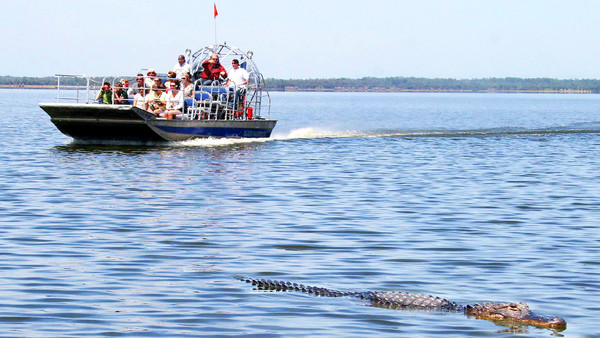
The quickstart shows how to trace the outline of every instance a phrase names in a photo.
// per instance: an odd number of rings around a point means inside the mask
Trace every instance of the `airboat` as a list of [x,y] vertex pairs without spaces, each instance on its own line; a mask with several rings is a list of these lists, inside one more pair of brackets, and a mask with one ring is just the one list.
[[[185,53],[192,70],[194,84],[191,96],[185,98],[181,113],[170,119],[157,115],[133,105],[131,98],[124,104],[102,104],[95,100],[95,96],[104,81],[112,83],[112,87],[123,78],[132,79],[137,76],[118,76],[105,78],[101,82],[89,76],[68,74],[57,74],[57,93],[56,102],[39,104],[59,131],[77,141],[88,143],[111,141],[130,141],[146,143],[180,141],[198,138],[269,138],[277,120],[272,120],[270,114],[271,99],[266,87],[265,80],[252,59],[253,53],[249,51],[245,52],[238,48],[224,43],[207,46],[193,53],[188,49]],[[249,80],[241,95],[237,89],[218,84],[203,85],[199,76],[202,70],[202,62],[215,53],[219,55],[221,64],[228,65],[234,58],[249,74]],[[157,77],[167,77],[163,73]]]

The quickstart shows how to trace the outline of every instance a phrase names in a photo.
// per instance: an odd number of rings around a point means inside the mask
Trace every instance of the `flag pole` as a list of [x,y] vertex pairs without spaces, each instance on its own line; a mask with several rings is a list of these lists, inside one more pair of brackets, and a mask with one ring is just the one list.
[[217,23],[216,19],[218,15],[218,12],[216,7],[216,3],[214,3],[214,14],[215,30],[215,47],[217,44]]

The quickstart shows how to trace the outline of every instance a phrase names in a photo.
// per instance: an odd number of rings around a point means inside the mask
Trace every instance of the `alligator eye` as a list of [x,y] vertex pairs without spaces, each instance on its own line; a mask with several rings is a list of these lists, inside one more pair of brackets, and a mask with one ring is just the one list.
[[509,309],[516,312],[520,312],[520,307],[516,304],[511,304],[509,307]]
[[506,317],[502,314],[498,313],[493,313],[491,314],[490,315],[490,319],[493,320],[504,320],[505,318]]

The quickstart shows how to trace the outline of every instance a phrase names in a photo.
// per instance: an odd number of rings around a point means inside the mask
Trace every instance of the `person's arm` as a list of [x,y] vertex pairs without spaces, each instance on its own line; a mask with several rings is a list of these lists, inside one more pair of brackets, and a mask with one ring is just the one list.
[[145,102],[146,110],[152,110],[152,112],[155,108],[154,106],[154,102],[151,96],[151,94],[147,94],[145,98]]
[[246,85],[248,83],[249,79],[249,74],[246,70],[244,73],[244,81],[239,85]]
[[181,91],[177,94],[176,98],[178,102],[176,106],[172,109],[183,111],[184,103],[183,93]]

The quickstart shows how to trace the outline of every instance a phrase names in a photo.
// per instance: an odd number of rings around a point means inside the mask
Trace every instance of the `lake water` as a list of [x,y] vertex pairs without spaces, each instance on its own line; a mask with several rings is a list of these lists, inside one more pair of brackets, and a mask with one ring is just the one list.
[[496,336],[507,332],[525,336],[552,336],[554,332],[529,326],[517,332],[508,327],[454,313],[388,310],[374,307],[352,298],[325,298],[294,292],[263,292],[235,279],[235,275],[283,280],[343,290],[394,290],[432,294],[466,305],[483,301],[526,301],[534,311],[565,317],[569,328],[558,334],[570,337],[600,337],[600,161],[600,95],[377,93],[272,93],[272,117],[279,120],[271,140],[202,140],[143,147],[128,145],[95,146],[74,144],[56,129],[37,103],[54,100],[54,91],[0,90],[0,300],[0,336],[50,337],[113,336],[126,337],[263,336],[422,336],[435,337]]

